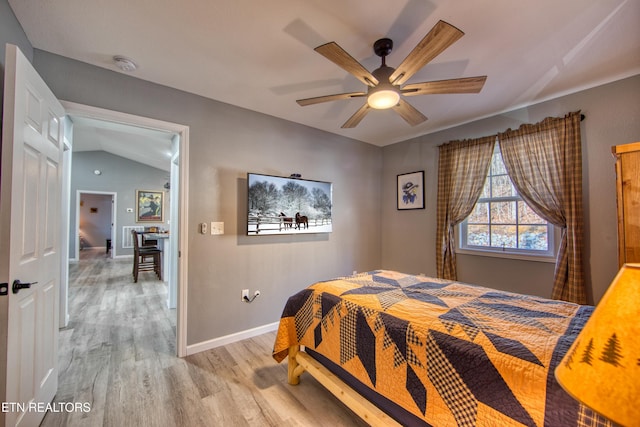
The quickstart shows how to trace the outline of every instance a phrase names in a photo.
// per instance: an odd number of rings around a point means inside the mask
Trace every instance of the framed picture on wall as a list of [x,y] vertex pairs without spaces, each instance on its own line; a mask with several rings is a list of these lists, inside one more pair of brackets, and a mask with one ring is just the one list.
[[409,173],[397,175],[397,210],[425,209],[424,196],[424,171],[418,171]]
[[164,192],[162,191],[136,190],[136,222],[163,222],[164,214]]

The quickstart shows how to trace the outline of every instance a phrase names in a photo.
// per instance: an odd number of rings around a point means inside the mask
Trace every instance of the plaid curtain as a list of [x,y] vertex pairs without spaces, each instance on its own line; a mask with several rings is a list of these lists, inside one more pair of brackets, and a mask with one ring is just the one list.
[[436,253],[437,276],[445,279],[456,280],[456,265],[454,232],[455,226],[465,219],[472,211],[481,193],[488,172],[496,138],[495,135],[482,138],[450,142],[439,147],[437,210]]
[[508,173],[520,195],[537,214],[549,222],[562,228],[562,237],[556,262],[552,298],[582,304],[586,304],[586,292],[584,279],[582,253],[583,243],[582,168],[580,125],[580,111],[567,114],[564,118],[548,118],[537,124],[527,124],[514,131],[508,130],[498,135],[501,152]]

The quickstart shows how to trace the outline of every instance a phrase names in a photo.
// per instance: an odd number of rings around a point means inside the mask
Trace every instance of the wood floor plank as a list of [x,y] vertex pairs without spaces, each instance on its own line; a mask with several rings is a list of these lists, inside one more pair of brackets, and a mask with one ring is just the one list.
[[69,310],[70,322],[68,327],[60,331],[59,346],[60,385],[54,402],[90,403],[91,412],[51,412],[46,415],[41,426],[46,427],[78,426],[86,427],[113,426],[189,427],[210,426],[366,426],[363,422],[309,375],[303,375],[300,385],[292,386],[287,383],[287,362],[277,364],[271,356],[275,333],[269,333],[183,358],[176,358],[176,313],[166,307],[167,288],[150,273],[141,273],[137,284],[132,282],[131,260],[106,258],[103,251],[82,250],[80,262],[70,264]]

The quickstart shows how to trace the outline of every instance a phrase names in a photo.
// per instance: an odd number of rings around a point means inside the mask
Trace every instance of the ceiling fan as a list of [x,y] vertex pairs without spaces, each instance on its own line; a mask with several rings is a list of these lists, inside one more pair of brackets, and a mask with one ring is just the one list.
[[373,44],[374,51],[382,60],[382,65],[371,73],[336,43],[331,42],[313,49],[354,76],[368,87],[367,92],[356,92],[336,94],[297,100],[298,105],[305,106],[331,101],[363,97],[367,97],[367,102],[340,127],[352,128],[358,125],[371,108],[378,109],[393,108],[411,127],[426,121],[427,117],[406,101],[402,97],[431,94],[477,93],[481,90],[487,77],[481,76],[405,84],[416,72],[464,35],[462,31],[443,21],[439,21],[408,55],[397,68],[387,67],[385,59],[393,47],[393,41],[388,38],[379,39]]

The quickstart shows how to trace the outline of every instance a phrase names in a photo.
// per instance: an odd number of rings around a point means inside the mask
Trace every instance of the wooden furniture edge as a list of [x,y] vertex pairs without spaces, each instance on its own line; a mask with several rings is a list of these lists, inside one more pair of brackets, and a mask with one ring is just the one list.
[[300,348],[298,344],[293,346],[289,347],[288,356],[288,383],[291,385],[298,385],[300,375],[305,371],[304,367],[299,365],[298,360],[298,355],[300,352]]
[[353,389],[313,358],[303,351],[297,345],[289,348],[288,373],[288,381],[290,385],[295,385],[299,384],[299,378],[302,373],[306,371],[330,392],[362,419],[370,425],[375,427],[402,426],[400,424]]
[[625,229],[623,218],[624,218],[624,195],[621,182],[622,178],[622,160],[619,152],[615,154],[616,160],[615,164],[616,182],[616,199],[617,221],[618,252],[618,260],[619,268],[623,267],[626,256]]
[[613,146],[611,148],[614,155],[623,153],[636,151],[640,150],[640,142],[632,142],[634,143],[630,143]]
[[622,163],[624,154],[632,153],[640,151],[640,142],[634,142],[630,143],[617,145],[611,147],[612,154],[615,159],[616,185],[616,199],[617,217],[618,251],[618,263],[620,269],[626,263],[627,255],[627,237],[625,227],[625,210],[624,195],[622,177],[623,170]]

